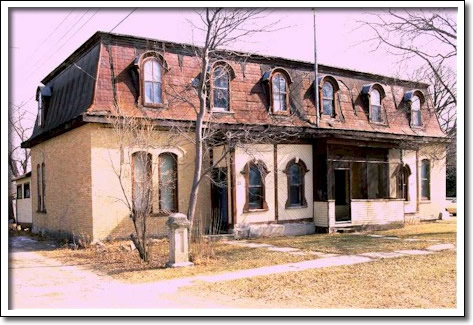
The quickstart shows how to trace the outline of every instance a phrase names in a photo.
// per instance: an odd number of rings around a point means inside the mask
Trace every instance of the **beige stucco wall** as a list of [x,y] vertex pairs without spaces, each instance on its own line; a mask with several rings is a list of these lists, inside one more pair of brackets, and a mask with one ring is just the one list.
[[[26,177],[16,181],[16,185],[22,185],[22,199],[16,199],[16,217],[17,223],[21,223],[32,224],[32,215],[31,182],[31,177]],[[24,184],[30,183],[30,197],[25,199],[24,195]]]
[[[93,227],[94,238],[101,239],[127,237],[133,232],[133,225],[129,215],[129,210],[124,202],[131,197],[131,188],[132,184],[130,159],[133,152],[142,150],[142,148],[129,146],[127,141],[120,141],[112,129],[99,125],[95,125],[92,131],[91,157],[92,161],[92,189]],[[159,193],[158,156],[164,152],[174,153],[178,158],[178,211],[186,214],[188,206],[194,167],[194,147],[190,142],[172,133],[161,131],[155,133],[148,148],[153,157],[153,211],[159,211]],[[205,217],[210,213],[210,192],[208,182],[203,181],[200,186],[196,212],[196,218]],[[149,235],[154,236],[163,236],[168,232],[165,224],[168,218],[161,216],[155,216],[149,218]],[[120,159],[122,159],[122,182],[116,174],[120,169]],[[123,153],[120,152],[120,142],[124,145]]]
[[[278,181],[278,221],[313,218],[313,180],[312,145],[298,144],[290,144],[288,145],[277,145],[277,165],[278,169],[277,173]],[[307,207],[301,208],[286,208],[286,204],[288,197],[287,176],[284,172],[288,162],[295,158],[302,160],[309,171],[305,175],[304,179],[305,185],[305,196],[307,203]]]
[[[92,208],[91,185],[91,125],[85,125],[41,143],[31,148],[31,158],[32,174],[31,189],[33,220],[33,231],[45,230],[55,233],[64,233],[70,235],[92,236]],[[45,201],[46,213],[37,212],[37,184],[38,178],[36,165],[45,162],[45,178],[46,182]]]
[[408,190],[409,200],[404,202],[405,207],[404,208],[405,213],[416,213],[417,207],[417,184],[416,179],[417,179],[416,156],[416,151],[412,150],[403,150],[402,155],[402,159],[404,164],[409,166],[411,173],[408,183]]
[[423,218],[438,218],[441,212],[445,211],[446,203],[446,151],[444,145],[432,145],[430,146],[425,146],[418,151],[418,159],[417,178],[419,186],[418,188],[420,192],[420,178],[421,174],[420,173],[421,163],[423,159],[429,159],[431,164],[430,180],[430,200],[426,201],[420,199],[420,193],[419,194],[419,217]]
[[[236,192],[236,217],[235,224],[243,223],[262,222],[266,222],[275,221],[275,204],[274,171],[274,145],[258,144],[257,145],[245,146],[245,148],[236,148],[235,153]],[[265,199],[269,209],[262,211],[243,212],[246,199],[246,192],[245,177],[242,173],[246,164],[253,159],[260,160],[264,162],[269,172],[266,176],[265,181]]]

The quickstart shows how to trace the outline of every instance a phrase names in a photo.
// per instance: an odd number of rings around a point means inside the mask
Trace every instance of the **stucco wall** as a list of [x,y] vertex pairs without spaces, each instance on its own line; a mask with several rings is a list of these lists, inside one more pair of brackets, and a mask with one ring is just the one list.
[[[93,129],[92,136],[92,190],[94,238],[102,239],[128,237],[133,231],[133,225],[129,215],[129,210],[124,202],[131,197],[131,188],[132,184],[130,158],[133,152],[141,150],[140,148],[127,146],[128,140],[120,141],[117,136],[111,128],[96,125]],[[181,137],[163,131],[155,133],[150,141],[151,145],[148,149],[153,158],[153,212],[159,211],[159,189],[158,156],[164,152],[174,153],[178,158],[178,208],[181,213],[187,213],[190,192],[194,167],[194,146]],[[209,184],[204,181],[200,187],[196,213],[197,218],[207,215],[210,211],[210,195]],[[167,229],[165,225],[167,218],[162,216],[154,216],[149,218],[149,235],[154,236],[162,236],[167,234]],[[122,182],[116,174],[119,170],[120,160],[122,158]],[[120,150],[120,142],[125,145],[122,154]],[[122,183],[124,191],[120,188]]]
[[[92,225],[91,168],[91,140],[90,135],[92,125],[85,125],[41,143],[31,148],[31,158],[32,174],[31,189],[33,220],[33,230],[37,232],[43,230],[56,234],[63,233],[69,235],[75,234],[89,237],[93,236]],[[37,170],[37,165],[45,162],[45,201],[46,213],[37,211],[38,202],[37,183],[38,179]]]
[[408,194],[409,200],[404,202],[405,207],[404,209],[405,213],[416,213],[417,207],[417,184],[416,180],[417,178],[416,155],[416,151],[410,150],[403,150],[402,154],[402,158],[405,165],[408,165],[411,172],[408,182]]
[[[31,182],[31,177],[26,177],[15,182],[17,186],[22,185],[22,199],[16,199],[16,219],[17,223],[24,224],[32,224],[32,215]],[[30,184],[30,197],[25,199],[24,195],[24,184]]]
[[[313,178],[312,145],[296,144],[291,144],[287,145],[277,145],[277,160],[278,192],[278,219],[282,221],[287,220],[305,219],[313,217]],[[305,198],[307,202],[307,207],[300,208],[298,207],[294,208],[290,207],[286,208],[286,203],[288,199],[288,193],[287,176],[284,172],[289,161],[296,158],[303,161],[309,171],[305,175],[304,179],[305,185]]]
[[[237,211],[235,224],[241,223],[264,222],[275,221],[275,204],[274,181],[274,145],[259,144],[257,145],[246,146],[245,148],[236,148],[235,153],[236,192],[236,209]],[[259,160],[263,162],[269,172],[266,176],[265,181],[265,198],[268,208],[267,210],[246,212],[242,212],[246,201],[246,184],[245,177],[242,173],[246,164],[253,159]]]
[[441,212],[445,211],[446,203],[446,151],[444,145],[438,145],[436,146],[432,145],[430,146],[426,146],[420,149],[418,153],[418,166],[417,177],[419,185],[419,193],[421,188],[421,184],[420,179],[421,175],[420,171],[422,159],[426,159],[430,160],[431,167],[430,178],[430,200],[421,200],[419,194],[419,217],[424,218],[438,218]]

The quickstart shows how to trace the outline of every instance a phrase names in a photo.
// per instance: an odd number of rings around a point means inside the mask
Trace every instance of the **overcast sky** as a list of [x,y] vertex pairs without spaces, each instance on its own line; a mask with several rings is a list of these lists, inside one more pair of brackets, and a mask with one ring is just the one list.
[[[44,9],[10,9],[9,43],[10,51],[10,102],[19,105],[26,102],[25,108],[29,111],[28,117],[33,124],[36,114],[35,90],[43,78],[84,42],[97,31],[109,31],[122,21],[133,9],[86,8]],[[317,50],[319,63],[329,65],[392,76],[406,77],[410,67],[399,65],[396,58],[388,56],[384,51],[372,51],[372,47],[360,42],[368,37],[367,30],[357,29],[357,21],[369,19],[368,9],[317,9],[316,17],[317,25]],[[280,21],[279,26],[283,28],[270,33],[257,35],[241,43],[234,45],[234,49],[313,62],[314,58],[313,45],[313,14],[311,9],[276,9],[268,13],[263,23]],[[177,42],[198,43],[199,35],[192,27],[189,21],[198,22],[196,13],[190,9],[173,9],[139,8],[114,29],[114,33],[127,34]],[[413,66],[419,63],[414,61]]]

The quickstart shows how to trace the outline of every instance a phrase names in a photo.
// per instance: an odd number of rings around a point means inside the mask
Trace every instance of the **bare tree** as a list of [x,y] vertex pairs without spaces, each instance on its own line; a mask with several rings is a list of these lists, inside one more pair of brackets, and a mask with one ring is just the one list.
[[[195,54],[200,60],[200,74],[198,80],[195,80],[194,84],[187,87],[187,92],[181,93],[174,91],[171,95],[176,99],[187,103],[194,109],[196,116],[194,132],[195,136],[193,143],[195,147],[194,173],[187,214],[192,227],[195,219],[196,207],[200,184],[203,179],[208,177],[213,169],[226,154],[244,143],[254,142],[254,130],[250,127],[246,127],[242,130],[228,130],[224,131],[209,116],[209,97],[211,77],[208,72],[213,60],[224,60],[232,56],[245,60],[245,56],[234,52],[221,50],[256,33],[272,31],[278,22],[274,22],[258,27],[256,23],[264,18],[264,9],[237,9],[207,8],[199,13],[200,25],[193,24],[194,28],[205,35],[203,45],[199,47],[194,47]],[[206,168],[204,168],[204,160],[211,149],[221,146],[225,149],[219,158]],[[276,134],[268,129],[266,134],[259,132],[258,139],[260,143],[270,138],[269,133]],[[198,104],[193,100],[193,96],[198,98]]]
[[21,143],[27,140],[31,134],[32,128],[27,126],[26,115],[27,111],[23,109],[24,105],[16,105],[10,102],[10,111],[8,115],[9,131],[9,137],[8,160],[10,173],[13,177],[17,177],[26,173],[29,169],[30,157],[30,150],[26,148],[21,148]]

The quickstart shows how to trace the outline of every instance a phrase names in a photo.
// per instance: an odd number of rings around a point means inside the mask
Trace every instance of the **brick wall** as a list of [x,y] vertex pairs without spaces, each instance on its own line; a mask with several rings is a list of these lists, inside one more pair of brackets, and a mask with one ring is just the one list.
[[[33,216],[33,231],[44,231],[57,235],[80,235],[92,238],[93,233],[92,228],[91,172],[91,140],[90,133],[92,125],[85,125],[36,145],[31,150],[32,179],[31,184],[31,189]],[[38,204],[37,187],[38,178],[36,165],[45,162],[45,176],[46,182],[45,201],[46,213],[38,212],[37,208]]]

